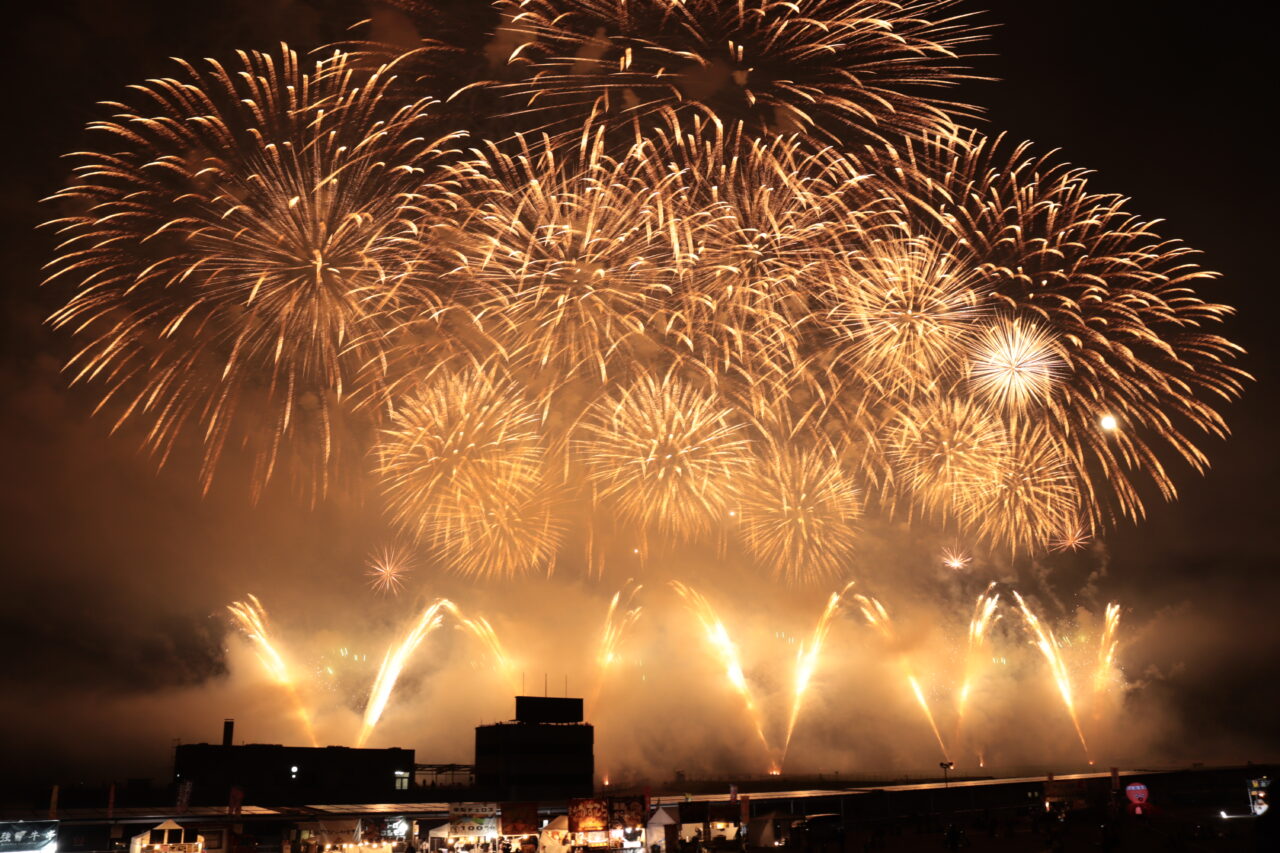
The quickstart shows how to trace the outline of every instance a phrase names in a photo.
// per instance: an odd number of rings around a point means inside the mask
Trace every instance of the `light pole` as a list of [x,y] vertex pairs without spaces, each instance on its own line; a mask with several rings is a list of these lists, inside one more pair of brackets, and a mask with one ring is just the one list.
[[[954,761],[944,761],[939,763],[940,768],[944,771],[944,798],[947,806],[946,813],[949,821],[950,816],[949,785],[949,771],[954,768]],[[958,839],[956,835],[955,828],[948,822],[944,831],[944,839],[949,849],[957,849],[958,845]]]

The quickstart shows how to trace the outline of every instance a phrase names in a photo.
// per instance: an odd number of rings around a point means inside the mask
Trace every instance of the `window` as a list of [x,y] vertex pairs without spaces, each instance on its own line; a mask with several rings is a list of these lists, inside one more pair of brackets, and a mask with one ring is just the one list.
[[395,781],[395,790],[407,790],[409,786],[409,771],[399,770],[394,771]]

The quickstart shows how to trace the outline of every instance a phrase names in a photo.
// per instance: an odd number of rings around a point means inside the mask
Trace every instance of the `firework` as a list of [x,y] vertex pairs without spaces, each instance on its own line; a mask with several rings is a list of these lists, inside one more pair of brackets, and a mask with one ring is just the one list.
[[941,560],[943,565],[948,568],[957,571],[961,571],[967,568],[972,561],[972,558],[962,550],[950,548],[945,548],[942,553]]
[[[1029,145],[1008,146],[1002,138],[970,133],[866,151],[844,167],[852,178],[870,173],[876,177],[853,184],[863,194],[885,193],[902,197],[907,218],[929,223],[930,232],[967,267],[981,270],[992,298],[1021,328],[1012,340],[991,339],[985,350],[997,385],[1016,395],[1021,380],[1007,368],[1018,363],[1017,352],[1036,353],[1061,363],[1051,394],[1037,409],[1037,418],[1067,453],[1079,482],[1088,521],[1106,524],[1121,514],[1137,520],[1142,514],[1139,479],[1150,479],[1166,499],[1176,496],[1166,465],[1170,454],[1201,470],[1208,464],[1196,436],[1223,436],[1227,428],[1213,401],[1236,398],[1249,376],[1232,363],[1243,350],[1212,331],[1233,309],[1201,299],[1192,289],[1217,277],[1194,263],[1194,251],[1179,242],[1160,237],[1153,224],[1127,211],[1124,197],[1091,191],[1086,172],[1034,153]],[[1030,372],[1030,388],[1047,391],[1049,363]],[[1035,328],[1030,347],[1017,342]],[[983,361],[983,346],[974,354]]]
[[968,630],[963,679],[957,698],[957,713],[956,730],[958,735],[978,667],[982,659],[989,630],[999,616],[993,618],[1000,596],[991,592],[996,583],[992,582],[984,593],[977,597]]
[[840,464],[835,449],[829,446],[803,447],[798,440],[772,442],[743,484],[740,497],[740,529],[748,551],[763,565],[771,567],[775,575],[795,584],[838,575],[845,570],[857,542],[854,522],[860,512],[857,489]]
[[431,377],[393,413],[377,448],[380,474],[390,510],[405,531],[435,546],[450,568],[464,575],[515,575],[549,563],[557,547],[562,529],[553,512],[554,499],[544,473],[544,451],[537,410],[511,381],[495,377],[490,370],[473,368],[460,371],[443,371]]
[[586,707],[593,708],[598,700],[606,675],[618,658],[619,650],[623,639],[638,619],[642,609],[640,605],[631,606],[635,597],[643,587],[628,580],[624,587],[614,594],[607,610],[596,660],[597,670],[596,682]]
[[767,754],[772,750],[764,733],[761,716],[741,666],[737,648],[713,606],[696,590],[674,579],[670,584],[696,617],[701,625],[708,643],[724,667],[727,681],[742,700],[757,736]]
[[371,557],[368,562],[368,567],[365,573],[368,577],[371,588],[380,593],[398,594],[402,590],[404,583],[404,575],[412,569],[408,556],[400,548],[383,548]]
[[1048,543],[1049,550],[1054,552],[1077,551],[1085,547],[1092,538],[1092,531],[1087,527],[1077,521],[1065,529],[1054,539]]
[[576,447],[586,464],[588,479],[604,501],[615,507],[622,518],[663,535],[689,539],[709,533],[715,524],[726,517],[737,481],[747,474],[749,447],[740,424],[734,422],[731,411],[713,396],[670,374],[660,379],[646,376],[596,405],[584,421]]
[[995,545],[1004,543],[1014,550],[1018,548],[1033,550],[1053,540],[1057,532],[1067,528],[1079,517],[1080,485],[1071,470],[1069,461],[1049,430],[1038,424],[1034,426],[1018,426],[993,467],[980,473],[977,479],[963,489],[964,503],[960,511],[961,519],[973,533]]
[[1058,641],[1053,631],[1042,623],[1029,608],[1021,596],[1015,590],[1014,595],[1026,624],[1034,634],[1036,647],[1040,650],[1048,663],[1055,683],[1064,705],[1069,714],[1085,755],[1089,756],[1089,749],[1077,715],[1070,678]]
[[[1114,197],[1090,191],[1085,173],[953,125],[964,109],[923,94],[963,78],[960,54],[981,32],[947,0],[497,0],[488,15],[466,16],[462,0],[418,11],[472,59],[448,69],[437,61],[452,49],[416,40],[302,64],[288,48],[137,86],[139,103],[91,127],[111,139],[112,153],[78,154],[50,278],[77,288],[51,319],[81,341],[68,369],[74,381],[97,381],[118,425],[137,421],[161,463],[188,441],[201,443],[206,488],[224,449],[243,447],[255,457],[258,487],[283,468],[311,475],[322,493],[341,458],[357,458],[372,439],[389,516],[446,568],[475,579],[553,571],[568,544],[586,543],[587,559],[562,562],[597,569],[595,542],[622,539],[644,559],[654,541],[732,548],[791,584],[838,578],[855,552],[863,513],[941,526],[972,546],[1016,552],[1075,549],[1122,517],[1140,518],[1143,480],[1173,498],[1170,459],[1206,466],[1198,440],[1227,431],[1214,400],[1235,398],[1248,376],[1232,364],[1240,349],[1212,332],[1231,309],[1200,299],[1191,289],[1214,277]],[[441,105],[413,93],[450,91],[455,112],[480,91],[509,105],[501,137],[479,138],[463,154],[441,130]],[[478,31],[491,24],[490,69],[480,78]],[[393,591],[398,573],[379,570],[373,581]]]
[[[887,611],[878,599],[860,594],[855,596],[860,609],[867,621],[881,636],[888,647],[893,648],[897,642],[891,619]],[[907,656],[904,654],[900,656],[906,680],[937,741],[944,758],[949,761],[949,751],[942,737],[922,687]]]
[[306,67],[287,47],[279,56],[241,52],[238,69],[214,61],[203,71],[183,61],[180,75],[133,87],[143,107],[112,103],[117,115],[89,126],[109,138],[113,154],[79,153],[74,182],[53,199],[76,212],[53,222],[62,237],[49,280],[72,282],[78,289],[51,320],[83,342],[67,366],[73,380],[103,384],[102,407],[145,425],[145,444],[163,465],[183,437],[197,438],[204,448],[201,478],[207,488],[225,447],[245,443],[255,455],[256,487],[270,480],[286,450],[297,456],[316,489],[322,493],[341,443],[335,439],[355,408],[380,399],[385,334],[396,312],[436,301],[425,285],[430,243],[422,238],[447,198],[442,170],[450,140],[428,134],[432,103],[392,98],[393,69],[358,74],[341,54]]
[[921,512],[945,519],[958,517],[965,509],[988,497],[995,486],[991,475],[1007,457],[1009,451],[1007,431],[985,408],[968,399],[928,397],[904,409],[888,424],[887,433],[888,454],[899,485]]
[[831,278],[827,320],[840,338],[848,342],[849,354],[841,360],[855,365],[883,390],[909,398],[913,393],[933,387],[964,359],[972,326],[981,316],[981,276],[941,250],[934,242],[917,237],[883,239],[863,236],[845,258],[846,271]]
[[1114,677],[1115,656],[1118,643],[1116,637],[1121,613],[1119,603],[1112,602],[1107,605],[1104,614],[1104,626],[1100,636],[1097,663],[1092,685],[1095,699],[1095,714],[1101,712],[1096,703],[1096,699],[1111,683]]
[[514,154],[492,146],[473,166],[472,203],[456,230],[456,268],[452,273],[472,310],[509,359],[564,380],[581,370],[599,382],[608,382],[611,363],[635,358],[627,343],[645,337],[674,287],[683,262],[679,224],[665,215],[662,202],[671,175],[652,184],[639,152],[616,159],[605,154],[601,135],[588,125],[578,146],[553,147],[520,137]]
[[250,594],[247,601],[239,601],[227,606],[228,610],[237,624],[253,644],[255,653],[267,674],[287,692],[308,739],[313,747],[318,745],[309,714],[299,697],[288,665],[268,631],[266,611],[256,596]]
[[781,755],[784,760],[813,675],[821,658],[822,650],[834,618],[839,612],[843,597],[853,586],[855,582],[849,582],[839,591],[831,594],[823,611],[819,618],[807,643],[802,644],[797,653],[796,669],[793,687],[793,698]]
[[447,599],[437,599],[422,610],[418,617],[399,640],[388,648],[378,672],[364,711],[361,728],[355,742],[357,749],[364,746],[384,712],[398,680],[406,664],[423,641],[442,622],[441,609],[450,605]]
[[1062,372],[1062,361],[1056,352],[1052,338],[1036,325],[1016,319],[1001,319],[979,333],[973,345],[969,369],[972,382],[977,393],[990,399],[999,406],[1020,410],[1048,399]]
[[503,0],[499,3],[522,40],[511,53],[511,62],[527,65],[525,79],[505,87],[518,110],[546,123],[567,122],[594,109],[626,119],[687,112],[714,115],[728,124],[742,122],[754,132],[799,132],[806,135],[875,138],[953,128],[953,119],[973,109],[927,95],[930,89],[952,86],[969,76],[961,63],[962,50],[981,36],[966,16],[949,14],[954,0],[913,0],[904,4],[870,0],[798,0],[786,3],[756,0]]
[[455,603],[446,600],[441,603],[458,621],[461,627],[475,637],[484,646],[506,681],[513,683],[513,665],[495,630],[484,616],[467,617]]

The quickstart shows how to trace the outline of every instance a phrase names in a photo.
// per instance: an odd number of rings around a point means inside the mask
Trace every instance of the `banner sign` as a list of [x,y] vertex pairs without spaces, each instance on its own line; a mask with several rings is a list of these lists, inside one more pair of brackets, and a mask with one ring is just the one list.
[[479,836],[496,835],[498,831],[498,803],[450,803],[450,836]]
[[569,799],[568,810],[569,831],[575,833],[607,831],[609,824],[609,810],[607,800],[594,798]]
[[541,823],[536,802],[510,802],[502,803],[500,816],[501,834],[505,836],[526,835],[539,833]]
[[643,796],[632,796],[628,797],[612,797],[608,798],[609,808],[609,825],[611,830],[641,829],[645,826],[647,815]]
[[57,820],[43,821],[0,822],[0,853],[54,853],[57,848]]

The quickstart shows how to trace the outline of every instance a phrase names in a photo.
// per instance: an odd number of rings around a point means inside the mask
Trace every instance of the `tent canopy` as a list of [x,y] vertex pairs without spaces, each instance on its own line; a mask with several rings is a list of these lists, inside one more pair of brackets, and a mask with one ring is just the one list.
[[676,817],[671,808],[666,806],[658,808],[650,818],[647,825],[654,827],[670,825],[678,823]]

